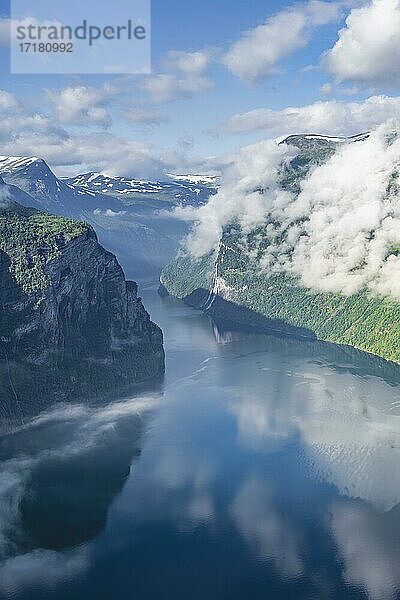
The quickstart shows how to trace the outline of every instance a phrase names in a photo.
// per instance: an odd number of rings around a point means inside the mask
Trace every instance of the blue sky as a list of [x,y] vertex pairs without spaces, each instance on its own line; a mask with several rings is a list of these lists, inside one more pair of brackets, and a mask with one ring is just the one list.
[[[152,74],[148,76],[10,75],[9,52],[4,36],[5,18],[0,34],[3,40],[1,49],[1,89],[4,95],[0,108],[5,114],[0,136],[4,154],[32,153],[36,149],[60,172],[80,171],[91,168],[123,174],[151,177],[161,170],[209,171],[228,161],[233,152],[242,146],[265,138],[306,131],[311,127],[317,133],[352,134],[398,115],[397,90],[400,79],[400,67],[393,64],[400,53],[399,29],[393,36],[400,13],[397,0],[321,2],[317,0],[305,2],[254,1],[246,3],[223,0],[204,0],[194,3],[181,0],[152,0]],[[99,150],[113,148],[109,163]],[[380,39],[369,30],[379,20]],[[9,12],[6,5],[1,14],[6,18]],[[343,48],[338,48],[339,35]],[[354,50],[356,44],[362,57]]]

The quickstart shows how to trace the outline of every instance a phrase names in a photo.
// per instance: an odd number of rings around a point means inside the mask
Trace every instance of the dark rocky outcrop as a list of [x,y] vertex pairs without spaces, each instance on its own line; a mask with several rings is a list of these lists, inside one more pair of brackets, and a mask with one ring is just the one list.
[[86,224],[24,208],[8,200],[0,209],[0,358],[1,398],[4,410],[7,400],[25,404],[41,402],[50,395],[56,399],[66,400],[76,397],[89,397],[127,388],[131,385],[162,375],[164,368],[162,331],[151,321],[138,296],[136,283],[126,281],[122,269],[114,255],[106,251],[98,242],[94,230]]

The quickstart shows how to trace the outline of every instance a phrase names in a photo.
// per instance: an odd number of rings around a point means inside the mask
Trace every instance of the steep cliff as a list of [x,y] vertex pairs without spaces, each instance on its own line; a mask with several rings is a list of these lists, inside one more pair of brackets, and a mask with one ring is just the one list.
[[124,389],[130,385],[161,375],[164,369],[164,356],[161,330],[151,321],[138,296],[136,283],[127,281],[116,258],[99,244],[95,233],[89,225],[62,217],[57,217],[21,206],[11,199],[8,187],[0,182],[0,362],[3,398],[13,398],[19,402],[39,401],[50,394],[62,399],[80,396],[92,396],[112,390]]
[[[296,200],[304,188],[303,183],[310,173],[318,174],[318,168],[338,155],[338,148],[361,144],[368,140],[368,135],[364,134],[348,140],[314,135],[292,136],[285,143],[298,149],[296,156],[281,167],[276,203],[268,200],[268,188],[249,191],[248,202],[254,201],[255,191],[260,202],[265,198],[266,214],[264,224],[245,232],[238,221],[225,225],[217,249],[197,259],[189,253],[181,255],[163,270],[161,282],[168,292],[218,318],[263,330],[346,344],[400,363],[400,302],[395,294],[389,292],[398,282],[399,253],[397,221],[399,210],[398,170],[387,167],[388,177],[381,166],[376,166],[380,186],[375,189],[371,183],[362,179],[359,187],[370,191],[367,203],[363,204],[357,189],[358,173],[354,171],[346,172],[346,182],[341,179],[344,175],[330,167],[331,179],[318,198],[311,198],[309,207],[305,202],[301,207],[305,212],[297,211]],[[340,255],[333,261],[334,243],[330,254],[327,249],[322,257],[329,263],[328,279],[321,285],[316,275],[321,265],[312,259],[318,250],[309,244],[310,277],[303,264],[300,274],[293,259],[297,245],[308,238],[309,215],[313,210],[316,235],[321,239],[330,223],[320,215],[331,217],[331,239],[339,239]],[[330,290],[329,285],[343,266],[347,269],[340,281],[343,288],[358,276],[360,283],[348,292]],[[360,251],[357,255],[343,232],[348,223],[354,230],[354,238],[361,240]],[[353,205],[338,209],[346,192],[350,194]],[[290,194],[291,203],[281,210],[283,193]],[[389,146],[394,137],[388,137],[388,147],[397,161],[397,146]],[[360,145],[360,162],[369,148]],[[313,274],[315,285],[305,283]],[[384,289],[381,275],[385,273]],[[380,201],[379,211],[374,211]],[[385,232],[390,223],[390,233]],[[294,214],[293,224],[289,217]]]
[[294,336],[300,339],[318,339],[352,346],[400,363],[400,303],[388,297],[373,297],[364,291],[348,296],[330,293],[320,293],[299,284],[298,280],[281,274],[269,275],[243,263],[239,245],[226,235],[216,255],[210,255],[200,261],[181,256],[164,269],[161,278],[162,285],[173,296],[184,299],[187,304],[205,311],[217,319],[271,333]]

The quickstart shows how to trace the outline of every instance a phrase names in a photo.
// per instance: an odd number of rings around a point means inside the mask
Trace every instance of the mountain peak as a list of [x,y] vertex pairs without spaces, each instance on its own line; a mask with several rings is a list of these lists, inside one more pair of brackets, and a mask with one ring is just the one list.
[[15,170],[30,166],[36,163],[41,165],[45,165],[47,166],[44,160],[40,158],[34,156],[28,157],[4,156],[0,156],[0,170],[3,172],[11,172]]
[[321,145],[332,145],[351,143],[365,140],[370,136],[370,132],[365,132],[351,136],[333,136],[309,133],[299,134],[295,134],[276,139],[278,144],[284,144],[284,143],[297,146],[302,145],[318,144]]
[[16,186],[31,196],[42,205],[45,210],[50,210],[57,211],[62,184],[44,160],[35,156],[27,157],[0,156],[0,174],[7,184]]

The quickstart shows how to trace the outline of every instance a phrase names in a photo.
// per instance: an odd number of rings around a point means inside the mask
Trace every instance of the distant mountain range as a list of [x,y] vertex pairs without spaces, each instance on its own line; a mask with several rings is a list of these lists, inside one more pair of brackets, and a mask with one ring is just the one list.
[[187,232],[187,225],[167,212],[178,206],[190,205],[197,206],[206,202],[210,195],[216,192],[218,183],[215,177],[171,176],[167,182],[149,182],[90,173],[71,178],[58,178],[43,159],[32,157],[14,157],[0,156],[0,174],[6,183],[19,189],[19,203],[56,214],[86,221],[96,230],[100,243],[117,255],[128,275],[132,277],[143,275],[157,275],[166,262],[174,256],[181,240]]
[[117,197],[126,201],[131,200],[161,200],[172,205],[196,205],[200,202],[207,200],[210,195],[210,191],[218,188],[219,178],[215,176],[173,175],[168,175],[168,180],[155,182],[119,177],[113,177],[98,173],[89,172],[72,178],[62,178],[66,183],[75,187],[79,187],[90,191]]

